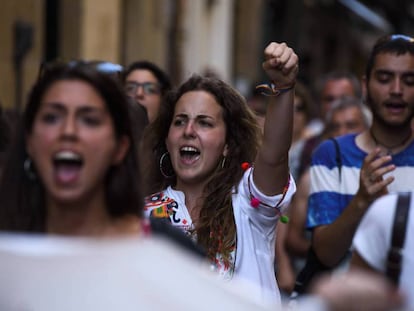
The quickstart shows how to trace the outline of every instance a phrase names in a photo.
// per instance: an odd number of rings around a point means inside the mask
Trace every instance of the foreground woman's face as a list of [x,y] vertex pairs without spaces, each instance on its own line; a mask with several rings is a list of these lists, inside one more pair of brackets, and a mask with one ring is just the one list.
[[78,80],[62,80],[54,83],[45,93],[41,101],[40,107],[35,117],[32,130],[27,139],[27,150],[36,167],[38,176],[45,186],[47,199],[57,203],[64,204],[81,203],[85,201],[93,200],[95,195],[102,195],[104,187],[104,180],[110,166],[121,161],[124,155],[121,145],[116,139],[113,122],[102,97],[88,83]]

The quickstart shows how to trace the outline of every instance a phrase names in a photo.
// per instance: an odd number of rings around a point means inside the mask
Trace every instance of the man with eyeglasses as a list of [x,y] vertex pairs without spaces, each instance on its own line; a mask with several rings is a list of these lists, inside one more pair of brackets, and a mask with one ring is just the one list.
[[339,167],[335,158],[335,147],[332,141],[326,141],[317,148],[313,156],[310,171],[310,191],[307,226],[313,232],[312,247],[317,257],[327,267],[337,267],[341,262],[349,262],[348,253],[357,227],[371,203],[388,192],[414,190],[414,180],[411,175],[414,165],[414,147],[411,121],[414,115],[414,39],[403,35],[393,35],[380,38],[374,46],[369,57],[363,82],[364,98],[373,115],[372,125],[369,129],[359,134],[350,134],[337,138],[341,152],[341,167]]
[[148,61],[138,61],[129,65],[123,73],[123,81],[126,93],[130,97],[139,104],[146,108],[148,115],[149,122],[153,122],[157,116],[160,105],[163,97],[171,87],[171,83],[169,78],[166,73],[153,63]]

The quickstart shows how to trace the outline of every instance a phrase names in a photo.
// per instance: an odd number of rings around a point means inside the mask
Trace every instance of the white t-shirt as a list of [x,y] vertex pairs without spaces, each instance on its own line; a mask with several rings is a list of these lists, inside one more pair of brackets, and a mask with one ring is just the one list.
[[93,310],[106,311],[120,310],[125,311],[150,310],[191,310],[204,311],[219,310],[256,311],[279,311],[283,310],[294,311],[323,311],[328,310],[324,301],[316,297],[310,297],[298,302],[296,308],[279,308],[273,304],[266,304],[252,297],[250,284],[235,281],[228,283],[220,281],[202,264],[161,237],[153,236],[146,237],[98,238],[65,237],[28,234],[16,234],[0,233],[0,310],[15,311],[27,310],[36,311],[89,311]]
[[220,280],[196,259],[159,236],[96,238],[64,237],[28,234],[12,234],[0,233],[0,310],[15,311],[27,310],[36,311],[115,311],[159,310],[182,311],[186,310],[209,311],[213,310],[262,311],[274,311],[279,310],[276,306],[256,301],[250,294],[250,286],[237,282],[227,283]]
[[[252,207],[250,191],[253,196],[262,202],[270,206],[275,206],[280,203],[278,207],[283,214],[296,190],[295,181],[290,176],[290,184],[282,201],[283,195],[267,196],[260,192],[254,185],[250,167],[245,173],[241,181],[233,193],[232,199],[237,235],[236,251],[233,257],[235,261],[234,275],[237,277],[257,285],[257,293],[251,293],[269,302],[280,302],[280,295],[275,277],[274,268],[275,246],[275,228],[280,215],[277,208],[260,204],[257,208]],[[168,217],[173,225],[187,231],[192,228],[192,220],[185,204],[184,194],[169,187],[164,191],[150,196],[146,199],[145,216],[162,217]],[[230,278],[231,271],[221,266],[219,269],[224,278]]]
[[[372,204],[363,218],[356,232],[353,243],[356,250],[365,261],[374,268],[382,272],[386,273],[386,262],[388,253],[391,243],[391,237],[398,194],[394,193],[382,197],[378,199]],[[412,283],[414,272],[414,193],[411,200],[410,210],[407,223],[405,242],[402,252],[402,267],[400,279],[400,288],[406,295],[409,310],[414,309],[414,287]]]

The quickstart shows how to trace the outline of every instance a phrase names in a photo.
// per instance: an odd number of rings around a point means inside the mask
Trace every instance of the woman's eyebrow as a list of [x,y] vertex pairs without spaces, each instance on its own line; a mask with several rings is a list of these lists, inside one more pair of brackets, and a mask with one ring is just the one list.
[[44,108],[49,108],[57,110],[62,111],[66,110],[64,105],[62,103],[58,102],[46,102],[42,105],[44,105]]

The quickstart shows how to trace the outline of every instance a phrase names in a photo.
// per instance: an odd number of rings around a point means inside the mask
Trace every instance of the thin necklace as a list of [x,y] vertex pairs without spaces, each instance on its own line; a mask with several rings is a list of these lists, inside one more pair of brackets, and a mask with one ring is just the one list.
[[369,132],[376,146],[380,146],[385,147],[387,151],[387,155],[392,155],[393,153],[392,151],[397,148],[405,145],[409,140],[412,136],[412,132],[411,131],[407,137],[406,137],[400,142],[394,145],[387,145],[379,141],[374,134],[371,128],[369,131]]

